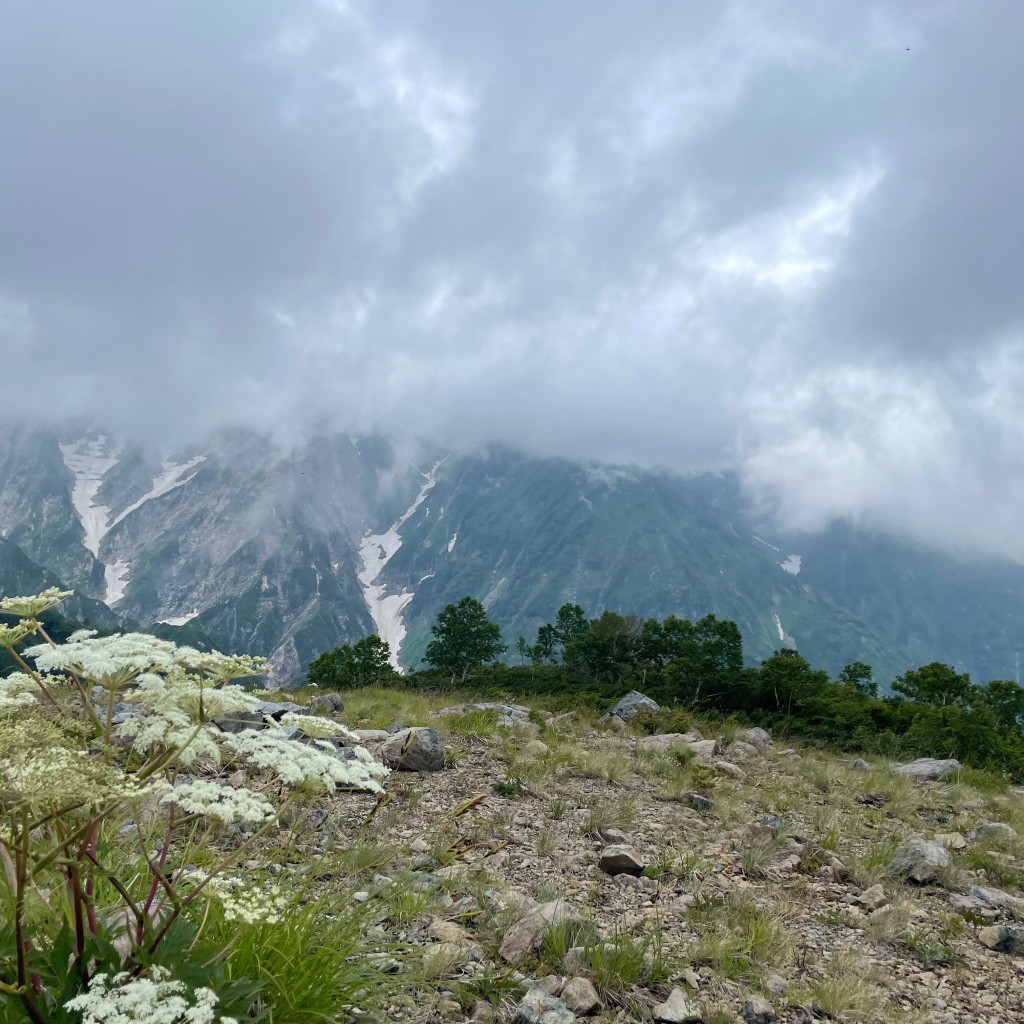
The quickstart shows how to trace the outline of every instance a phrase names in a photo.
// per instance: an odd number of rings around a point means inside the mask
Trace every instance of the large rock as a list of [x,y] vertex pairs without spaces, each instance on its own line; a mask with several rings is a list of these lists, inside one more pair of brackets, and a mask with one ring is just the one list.
[[427,772],[440,771],[444,768],[445,754],[441,737],[435,730],[423,727],[413,727],[392,735],[382,747],[382,754],[385,765],[392,769],[411,772]]
[[762,752],[766,750],[771,746],[773,742],[769,733],[764,729],[757,727],[750,728],[738,731],[735,736],[736,740],[747,743],[755,747]]
[[590,980],[580,977],[572,977],[563,987],[560,998],[571,1011],[577,1016],[587,1016],[597,1011],[601,1005],[601,1000],[594,986]]
[[920,780],[939,780],[962,770],[962,765],[957,759],[944,759],[922,758],[909,763],[895,766],[891,769],[895,774]]
[[634,876],[641,875],[645,866],[641,856],[632,846],[618,845],[606,847],[600,854],[598,864],[599,868],[604,872],[610,875],[628,874]]
[[516,963],[532,952],[539,948],[548,929],[563,923],[577,919],[578,915],[564,900],[560,899],[536,905],[506,931],[499,952],[500,957],[510,963]]
[[233,734],[237,734],[249,729],[262,729],[266,723],[264,716],[255,712],[235,711],[221,718],[214,719],[214,723],[221,731]]
[[776,1014],[773,1005],[760,995],[753,995],[741,1006],[740,1015],[747,1024],[772,1024],[776,1019]]
[[757,758],[761,753],[760,749],[752,744],[739,740],[735,740],[726,747],[725,752],[733,761],[740,762],[746,762]]
[[344,711],[344,703],[340,694],[333,691],[328,691],[312,697],[308,706],[310,713],[315,715],[328,716]]
[[986,946],[995,951],[1015,955],[1024,955],[1024,927],[1013,925],[994,925],[981,929],[978,933],[979,940]]
[[511,724],[530,725],[530,709],[524,706],[507,704],[496,702],[479,702],[447,707],[434,713],[438,716],[447,716],[492,711],[497,712],[498,718],[498,724]]
[[702,1015],[699,1009],[681,989],[674,988],[669,996],[665,1001],[654,1006],[653,1011],[653,1019],[660,1024],[698,1024],[702,1019]]
[[515,1021],[519,1024],[573,1024],[575,1015],[560,998],[547,994],[541,986],[529,989],[517,1009]]
[[986,820],[981,822],[967,834],[967,839],[971,842],[977,842],[988,839],[996,839],[1011,841],[1018,838],[1018,833],[1009,825],[1005,823]]
[[952,860],[951,855],[941,843],[917,837],[907,840],[897,849],[889,867],[890,871],[903,878],[920,883],[933,882],[938,876],[940,869],[948,867]]
[[309,709],[292,702],[274,702],[261,700],[257,704],[255,709],[257,713],[275,722],[279,721],[287,714],[306,715],[310,713]]
[[1024,913],[1024,899],[994,888],[976,885],[970,885],[965,893],[955,893],[950,895],[949,902],[956,910],[973,912],[991,917],[1004,912],[1019,914]]
[[631,691],[624,696],[610,711],[604,718],[616,718],[627,723],[643,711],[657,712],[661,708],[654,700],[637,691]]
[[639,750],[659,752],[667,752],[677,749],[689,749],[694,743],[704,742],[704,738],[698,731],[683,733],[667,733],[641,737],[636,742],[636,748]]

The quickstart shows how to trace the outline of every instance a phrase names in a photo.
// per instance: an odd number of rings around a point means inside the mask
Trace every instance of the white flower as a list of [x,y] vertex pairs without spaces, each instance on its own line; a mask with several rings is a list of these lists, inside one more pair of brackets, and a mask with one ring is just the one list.
[[125,695],[125,700],[149,711],[158,713],[183,712],[195,721],[216,719],[241,711],[255,711],[259,701],[238,686],[226,685],[214,686],[199,676],[178,670],[166,676],[148,673],[139,676],[135,690]]
[[222,735],[213,726],[203,725],[197,729],[197,724],[183,711],[170,711],[157,714],[151,714],[142,719],[128,719],[115,729],[116,736],[133,739],[133,747],[144,754],[154,747],[177,748],[177,761],[184,765],[190,765],[200,761],[217,764],[221,761],[222,753],[218,742]]
[[61,591],[56,588],[50,588],[37,595],[0,598],[0,613],[8,614],[28,618],[35,618],[41,613],[73,595],[74,591]]
[[169,970],[155,966],[150,970],[151,977],[132,978],[128,972],[122,972],[111,977],[101,972],[92,978],[87,992],[65,1003],[65,1009],[82,1013],[82,1024],[215,1024],[236,1024],[231,1018],[216,1017],[214,1008],[219,998],[210,988],[197,988],[189,1001],[184,983],[172,979]]
[[208,780],[197,780],[177,785],[159,799],[162,804],[174,804],[187,813],[198,813],[229,823],[239,821],[256,822],[272,817],[274,813],[273,805],[262,795],[247,789],[227,786]]
[[175,660],[175,644],[146,634],[128,633],[104,637],[82,636],[78,639],[70,639],[56,648],[45,644],[33,646],[24,652],[34,659],[39,671],[50,672],[70,669],[83,676],[101,683],[115,677],[123,677],[127,681],[144,672],[171,669]]
[[281,724],[290,728],[296,728],[308,737],[319,739],[328,738],[335,738],[358,743],[358,737],[344,725],[327,718],[311,715],[303,715],[290,712],[281,717]]
[[319,791],[331,791],[338,787],[382,792],[382,788],[373,776],[384,776],[388,771],[383,766],[359,757],[347,760],[334,753],[332,748],[325,749],[290,739],[284,730],[269,728],[259,731],[249,729],[236,734],[225,734],[222,739],[226,746],[256,766],[270,771],[286,784],[298,787],[312,788]]
[[288,898],[280,894],[279,886],[272,886],[268,890],[253,888],[247,880],[237,877],[217,877],[211,880],[204,891],[220,903],[227,919],[231,921],[241,921],[247,924],[266,923],[278,923],[289,906]]
[[0,679],[0,711],[8,710],[30,706],[36,703],[35,695],[39,690],[38,684],[26,673],[16,672]]

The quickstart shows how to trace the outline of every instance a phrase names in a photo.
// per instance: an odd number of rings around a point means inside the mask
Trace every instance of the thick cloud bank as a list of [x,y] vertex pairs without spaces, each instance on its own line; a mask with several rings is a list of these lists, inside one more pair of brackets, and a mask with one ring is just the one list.
[[1024,514],[1024,290],[1022,62],[1024,8],[1014,0],[865,4],[820,0],[702,4],[584,0],[552,4],[231,0],[153,5],[114,0],[72,5],[36,0],[0,12],[0,104],[6,112],[0,172],[0,347],[31,375],[31,386],[5,390],[5,411],[96,415],[118,429],[164,443],[188,440],[227,420],[292,432],[319,416],[343,428],[423,435],[465,443],[501,439],[539,451],[690,469],[739,466],[756,496],[790,524],[814,528],[845,514],[935,542],[1024,557],[1018,524]]

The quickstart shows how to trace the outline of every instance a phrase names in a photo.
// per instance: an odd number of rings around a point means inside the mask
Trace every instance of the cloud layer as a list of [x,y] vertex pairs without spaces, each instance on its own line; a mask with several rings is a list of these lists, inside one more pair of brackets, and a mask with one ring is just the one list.
[[0,345],[33,379],[4,398],[9,413],[93,414],[122,431],[167,444],[196,438],[220,423],[241,421],[290,435],[311,420],[470,444],[499,438],[542,452],[691,469],[739,467],[754,494],[789,524],[814,529],[843,514],[946,545],[1024,557],[1018,526],[1024,512],[1024,293],[1021,289],[1024,121],[1017,43],[1024,29],[1020,4],[811,2],[482,4],[459,0],[382,3],[181,0],[158,8],[114,0],[71,6],[42,1],[10,5],[0,24],[0,103],[7,112],[0,169]]

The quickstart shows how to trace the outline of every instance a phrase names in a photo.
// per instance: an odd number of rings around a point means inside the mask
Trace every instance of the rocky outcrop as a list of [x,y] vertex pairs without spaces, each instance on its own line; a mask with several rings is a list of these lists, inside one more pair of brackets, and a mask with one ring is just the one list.
[[629,722],[643,711],[655,712],[660,710],[660,706],[654,700],[635,690],[628,693],[618,701],[614,707],[601,719],[602,723],[614,717],[624,722]]
[[891,769],[895,774],[918,780],[939,780],[961,771],[963,767],[961,763],[955,759],[920,758],[912,762],[895,766]]
[[409,772],[435,772],[443,770],[445,763],[445,751],[440,735],[433,729],[421,727],[406,729],[389,737],[382,747],[382,755],[385,765],[394,770]]
[[907,840],[899,847],[889,865],[889,871],[898,876],[922,884],[935,881],[938,877],[940,870],[949,866],[952,861],[951,855],[943,845],[937,842],[918,837]]

